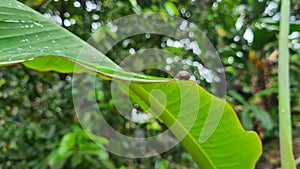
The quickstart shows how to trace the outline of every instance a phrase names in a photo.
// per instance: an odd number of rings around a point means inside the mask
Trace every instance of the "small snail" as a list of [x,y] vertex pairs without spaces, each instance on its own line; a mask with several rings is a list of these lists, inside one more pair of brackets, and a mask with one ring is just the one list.
[[178,74],[172,79],[179,80],[189,80],[191,76],[187,71],[179,71]]

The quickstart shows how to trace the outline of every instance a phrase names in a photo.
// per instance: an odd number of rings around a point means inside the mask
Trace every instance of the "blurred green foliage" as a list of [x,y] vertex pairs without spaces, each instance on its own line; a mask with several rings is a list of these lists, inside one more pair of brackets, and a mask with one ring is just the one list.
[[[228,100],[233,103],[243,124],[246,129],[255,129],[265,141],[278,137],[277,97],[275,92],[277,89],[277,52],[278,45],[277,38],[279,30],[279,2],[263,0],[241,0],[237,1],[225,0],[193,0],[189,1],[181,0],[160,1],[156,0],[139,1],[133,0],[126,1],[68,0],[20,0],[85,40],[99,27],[106,24],[115,19],[131,14],[152,11],[181,17],[197,25],[210,40],[216,48],[224,65],[226,71],[228,90]],[[2,68],[0,72],[0,149],[0,168],[104,168],[154,168],[158,169],[171,168],[197,168],[191,158],[180,145],[158,157],[143,159],[128,159],[110,154],[98,147],[86,137],[77,121],[73,108],[71,90],[71,83],[72,75],[49,72],[38,72],[27,69],[20,65],[12,67]],[[299,133],[300,105],[300,49],[300,2],[293,0],[291,8],[291,30],[290,34],[292,114],[294,120],[295,134]],[[130,51],[156,47],[188,60],[202,62],[191,53],[191,51],[166,45],[169,37],[157,35],[136,35],[121,42],[115,46],[106,55],[119,64],[126,56],[130,55]],[[109,90],[110,82],[100,80],[98,94],[99,106],[113,126],[125,134],[132,135],[136,129],[142,128],[154,136],[165,128],[160,123],[150,124],[146,126],[137,126],[118,115],[118,111],[114,108]],[[204,86],[211,86],[208,82],[203,81],[196,68],[192,68],[199,83]],[[162,76],[161,72],[152,71],[146,73]],[[105,144],[104,138],[98,138],[103,139],[101,144]]]

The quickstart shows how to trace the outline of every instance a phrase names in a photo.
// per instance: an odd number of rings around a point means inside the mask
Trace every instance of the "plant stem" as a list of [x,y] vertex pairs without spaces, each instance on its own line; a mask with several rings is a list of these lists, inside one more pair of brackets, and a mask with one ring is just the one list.
[[290,96],[289,73],[289,52],[288,43],[289,27],[290,5],[290,0],[281,0],[281,18],[280,22],[279,43],[279,65],[278,67],[279,71],[278,75],[279,83],[279,111],[280,143],[280,147],[281,161],[282,169],[296,169],[292,148],[292,133],[291,124],[290,101]]

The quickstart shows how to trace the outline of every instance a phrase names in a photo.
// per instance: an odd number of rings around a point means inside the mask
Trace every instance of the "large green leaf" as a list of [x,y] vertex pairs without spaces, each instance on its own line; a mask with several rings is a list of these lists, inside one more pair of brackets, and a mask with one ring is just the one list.
[[[38,13],[18,2],[9,0],[2,0],[0,4],[0,66],[5,66],[22,63],[28,67],[34,69],[41,71],[47,71],[52,70],[60,72],[72,72],[76,63],[82,67],[78,72],[86,71],[91,73],[95,73],[106,78],[113,78],[122,79],[119,82],[121,87],[126,84],[121,82],[128,79],[134,75],[135,77],[134,81],[144,83],[132,83],[130,86],[130,95],[133,100],[138,103],[146,110],[151,106],[150,112],[158,115],[166,125],[171,128],[175,136],[179,138],[183,138],[181,142],[197,163],[200,168],[221,168],[240,169],[253,168],[258,158],[261,154],[261,144],[258,136],[253,132],[247,132],[242,128],[236,115],[231,106],[224,101],[215,97],[210,94],[197,84],[191,81],[178,81],[147,76],[138,75],[128,72],[122,71],[120,67],[91,46],[87,46],[84,42],[75,36],[42,16]],[[76,58],[82,48],[89,48],[90,53],[85,53],[86,58],[93,58],[88,61],[84,61]],[[163,102],[158,94],[154,94],[157,89],[165,95],[167,100],[166,105],[162,105]],[[222,109],[221,114],[215,114],[222,117],[220,121],[212,115]],[[93,63],[96,61],[102,60],[100,67]],[[181,117],[178,121],[177,117]]]
[[[150,107],[159,110],[151,110],[154,112],[160,112],[161,109],[165,109],[159,116],[162,120],[173,132],[179,139],[182,135],[186,135],[181,142],[186,149],[194,158],[200,168],[228,168],[232,169],[249,168],[254,168],[254,162],[259,157],[261,145],[257,136],[254,132],[245,132],[240,123],[232,107],[227,103],[224,105],[224,101],[216,98],[192,81],[172,81],[167,83],[145,84],[131,84],[130,86],[132,99],[146,110]],[[217,113],[210,109],[214,106],[218,108],[218,105],[224,106],[224,110],[220,122],[211,137],[203,143],[200,143],[199,139],[205,130],[205,121],[210,113]],[[156,89],[160,89],[165,94],[167,102],[166,106],[161,107],[161,103],[165,102],[163,98],[156,97],[153,93]],[[208,125],[215,125],[212,120]],[[195,111],[199,114],[195,116]]]
[[[30,8],[16,1],[2,0],[0,7],[0,50],[0,66],[4,66],[22,63],[27,67],[41,71],[48,71],[52,70],[64,73],[70,73],[74,71],[75,62],[86,69],[76,69],[77,72],[86,71],[100,74],[104,77],[112,78],[110,77],[125,79],[133,75],[122,71],[122,72],[117,73],[122,75],[122,77],[116,77],[112,74],[121,70],[118,65],[117,65],[100,52],[80,39],[43,16]],[[153,77],[139,75],[135,76],[140,77],[135,80],[143,79],[152,81]],[[83,59],[79,60],[78,57],[79,53]],[[95,64],[101,62],[100,66]],[[85,53],[81,53],[84,48]],[[159,78],[153,78],[157,80]]]

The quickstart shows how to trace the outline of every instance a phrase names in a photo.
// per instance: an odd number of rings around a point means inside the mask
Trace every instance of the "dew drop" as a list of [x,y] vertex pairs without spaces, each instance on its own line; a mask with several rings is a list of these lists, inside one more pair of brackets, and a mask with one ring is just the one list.
[[24,40],[19,41],[23,43],[24,42],[28,42],[30,40],[26,39],[22,39]]
[[37,22],[34,22],[34,26],[35,25],[39,27],[45,27],[43,25]]
[[46,47],[40,50],[42,51],[40,52],[44,53],[48,51],[48,47]]

